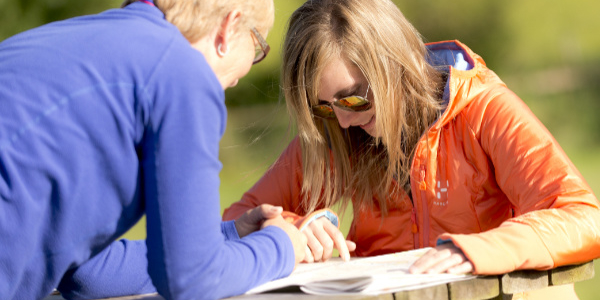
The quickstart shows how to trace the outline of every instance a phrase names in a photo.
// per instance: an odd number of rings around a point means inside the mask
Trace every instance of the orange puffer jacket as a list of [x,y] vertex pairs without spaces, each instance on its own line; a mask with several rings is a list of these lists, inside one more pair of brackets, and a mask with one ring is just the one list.
[[[413,203],[408,198],[388,200],[389,213],[382,221],[380,211],[355,210],[348,238],[358,244],[354,256],[369,256],[436,245],[437,240],[452,240],[473,263],[476,274],[499,274],[521,269],[548,269],[563,265],[583,262],[600,257],[600,215],[599,204],[591,189],[548,131],[529,109],[486,65],[480,57],[458,41],[428,44],[429,49],[433,51],[449,47],[462,51],[472,66],[470,70],[460,71],[451,67],[449,78],[449,103],[444,113],[419,141],[412,165],[411,184]],[[226,210],[223,219],[233,219],[252,207],[265,203],[283,206],[285,210],[301,215],[307,214],[301,208],[302,163],[299,142],[296,137],[267,173],[236,203]],[[569,298],[575,298],[571,284],[564,293]],[[555,296],[561,291],[553,291]]]

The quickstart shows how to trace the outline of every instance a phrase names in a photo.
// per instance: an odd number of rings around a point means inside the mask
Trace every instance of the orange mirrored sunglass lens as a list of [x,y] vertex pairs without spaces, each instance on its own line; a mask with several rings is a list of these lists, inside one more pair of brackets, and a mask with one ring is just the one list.
[[371,103],[369,101],[362,97],[358,96],[353,96],[344,98],[338,100],[333,103],[335,106],[345,110],[358,112],[359,111],[363,111],[367,110],[371,107]]
[[335,118],[335,114],[332,108],[328,105],[318,105],[312,107],[312,111],[315,116],[323,118]]
[[324,104],[318,105],[311,107],[314,116],[324,118],[337,118],[331,104],[335,105],[337,107],[346,111],[356,112],[360,112],[368,110],[372,107],[372,103],[365,98],[358,96],[350,96],[335,101],[329,104]]

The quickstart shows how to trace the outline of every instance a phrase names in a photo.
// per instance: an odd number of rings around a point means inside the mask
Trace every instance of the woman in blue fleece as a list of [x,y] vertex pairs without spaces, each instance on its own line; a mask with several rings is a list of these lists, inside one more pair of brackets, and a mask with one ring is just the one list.
[[[11,37],[0,44],[0,299],[33,299],[46,297],[56,286],[65,298],[95,298],[152,292],[156,290],[167,299],[213,299],[239,294],[261,283],[288,275],[303,257],[306,241],[298,231],[280,218],[280,208],[264,207],[251,211],[235,222],[221,222],[219,203],[219,142],[225,129],[226,113],[223,89],[232,86],[268,53],[268,46],[263,38],[273,23],[273,0],[248,1],[186,0],[135,1],[123,8],[53,23]],[[115,241],[146,213],[147,217],[147,242]],[[139,278],[139,282],[115,282],[122,277]]]

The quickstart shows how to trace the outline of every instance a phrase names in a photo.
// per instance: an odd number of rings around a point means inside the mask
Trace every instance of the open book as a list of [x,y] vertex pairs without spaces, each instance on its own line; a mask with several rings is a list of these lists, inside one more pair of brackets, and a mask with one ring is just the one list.
[[474,275],[455,275],[451,274],[421,275],[408,274],[408,269],[413,262],[426,252],[429,248],[364,258],[353,258],[348,262],[344,262],[338,257],[322,263],[300,264],[290,276],[261,285],[247,292],[247,294],[255,294],[264,292],[297,288],[308,294],[326,295],[335,294],[364,294],[373,295],[422,288],[450,282],[469,279],[475,277]]

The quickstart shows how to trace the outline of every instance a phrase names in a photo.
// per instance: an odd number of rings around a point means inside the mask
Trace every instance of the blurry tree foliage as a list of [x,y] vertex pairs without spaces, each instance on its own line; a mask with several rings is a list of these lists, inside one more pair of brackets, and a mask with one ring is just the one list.
[[[461,41],[483,57],[488,66],[508,81],[532,86],[537,89],[546,87],[537,87],[531,82],[536,80],[530,75],[538,70],[570,68],[580,81],[576,85],[588,89],[597,86],[598,74],[597,70],[600,65],[600,36],[596,32],[600,25],[597,11],[600,11],[600,2],[593,0],[580,0],[576,2],[532,0],[523,2],[515,0],[491,1],[466,0],[444,1],[419,0],[393,0],[422,35],[426,42],[457,39]],[[278,101],[280,50],[289,15],[305,1],[298,0],[275,0],[277,11],[275,25],[267,40],[276,51],[270,54],[266,61],[254,67],[248,76],[241,80],[238,87],[227,91],[228,105],[233,106]],[[518,93],[521,86],[515,86]],[[542,82],[549,79],[540,78]]]
[[[518,84],[531,85],[529,75],[536,70],[557,69],[568,69],[578,80],[573,84],[595,88],[600,64],[600,36],[595,32],[600,26],[600,20],[597,13],[600,9],[600,3],[596,0],[579,0],[575,2],[532,0],[523,2],[515,0],[491,1],[467,0],[443,1],[421,0],[393,0],[428,42],[455,39],[462,41],[484,58],[489,67],[496,71],[501,77]],[[276,103],[279,99],[279,73],[280,51],[289,16],[304,0],[275,0],[276,12],[275,24],[267,39],[273,49],[266,60],[254,67],[249,74],[239,82],[238,87],[226,90],[228,106],[240,106],[264,103]],[[71,0],[0,0],[0,40],[25,30],[50,22],[80,15],[96,13],[106,9],[119,7],[121,0],[95,0],[91,1]]]
[[90,1],[72,0],[0,0],[0,40],[4,40],[8,37],[25,30],[51,22],[77,16],[97,13],[106,9],[118,7],[122,1],[120,0],[94,0]]

